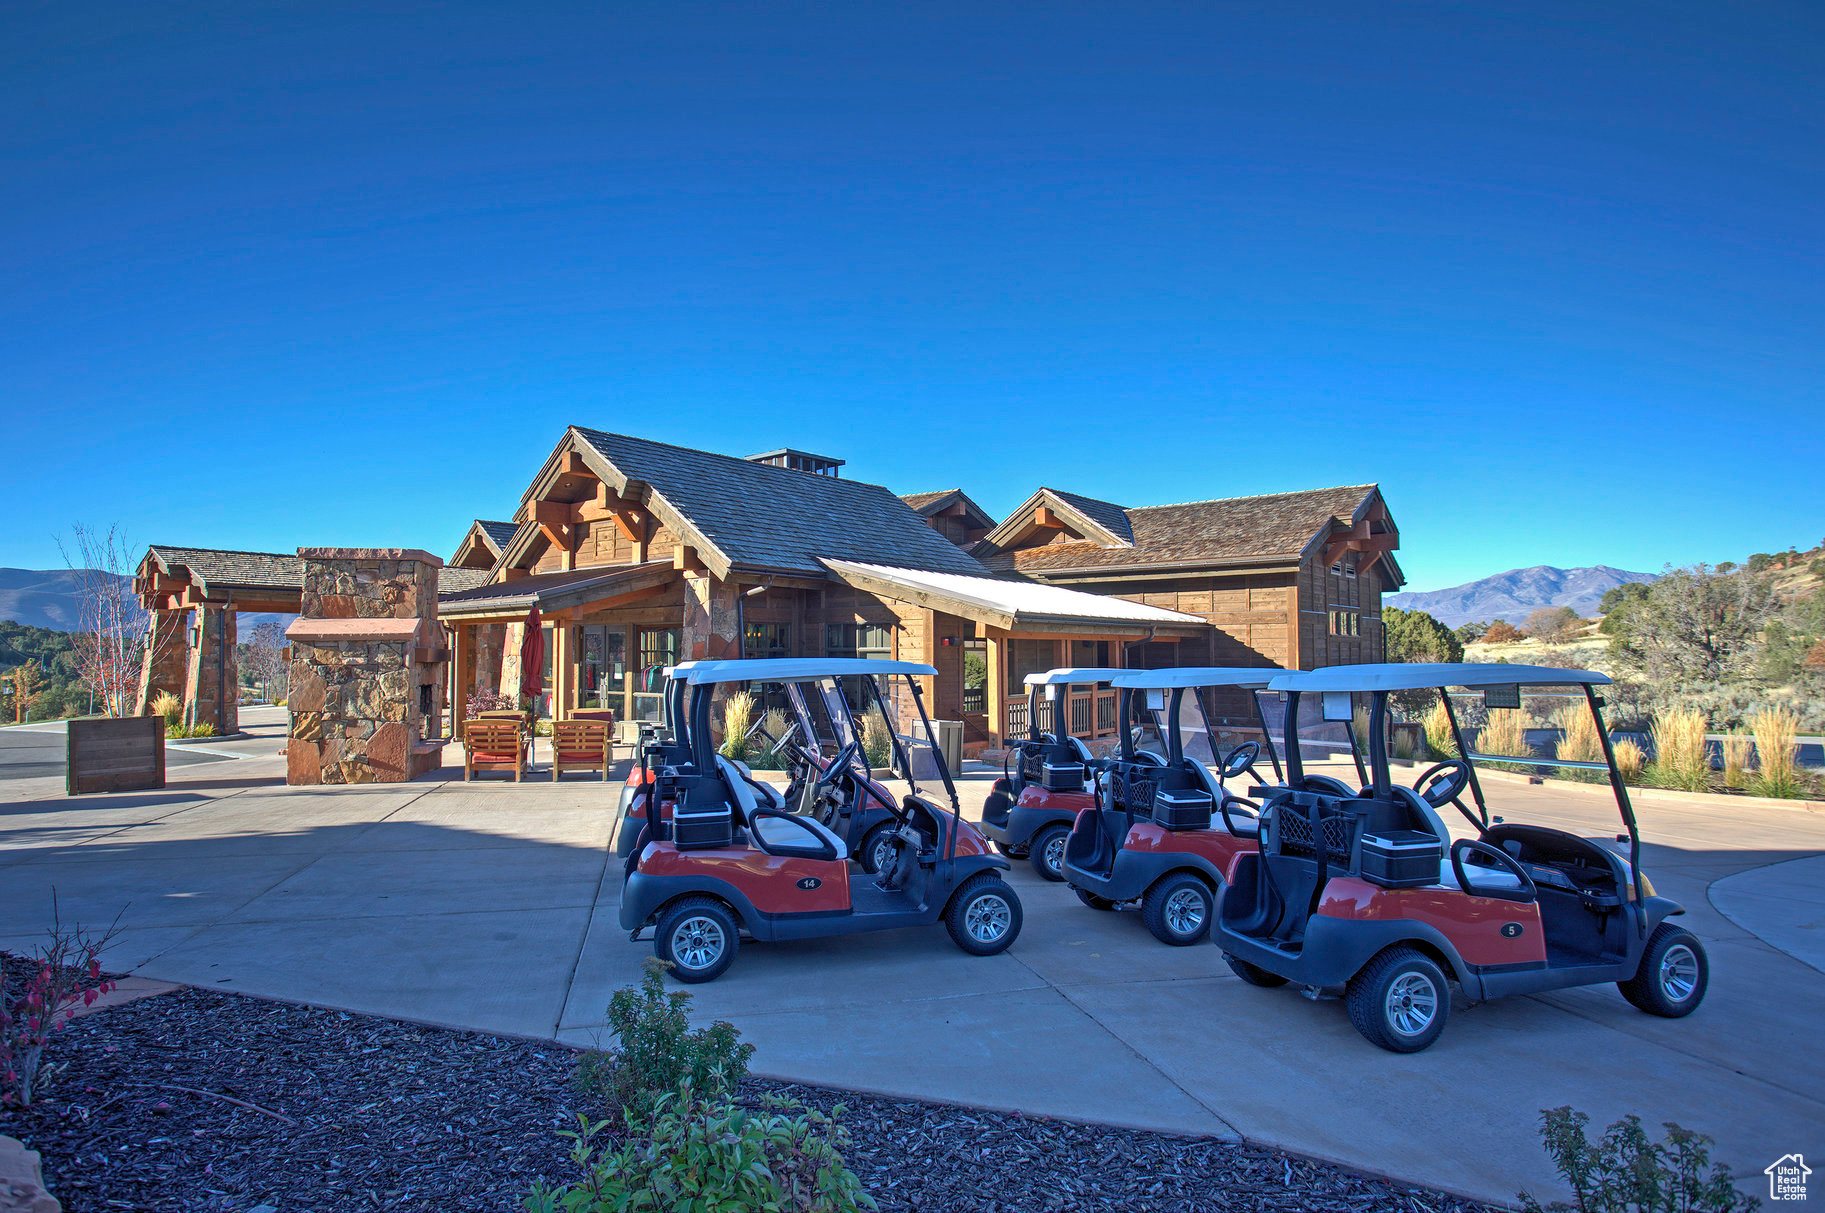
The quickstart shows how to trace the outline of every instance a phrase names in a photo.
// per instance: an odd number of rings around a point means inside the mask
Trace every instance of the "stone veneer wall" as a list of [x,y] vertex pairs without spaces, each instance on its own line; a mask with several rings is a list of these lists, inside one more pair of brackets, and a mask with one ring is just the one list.
[[299,548],[305,563],[301,618],[287,631],[293,650],[289,687],[292,727],[288,747],[288,784],[337,784],[405,781],[434,763],[436,756],[419,752],[424,726],[419,710],[419,683],[433,682],[432,702],[441,700],[442,665],[420,670],[414,655],[419,648],[444,649],[445,635],[435,616],[439,558],[417,550]]

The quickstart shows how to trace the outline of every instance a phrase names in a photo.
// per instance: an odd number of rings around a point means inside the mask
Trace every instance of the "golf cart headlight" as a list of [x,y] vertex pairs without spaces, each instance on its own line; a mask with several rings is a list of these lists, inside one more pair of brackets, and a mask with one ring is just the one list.
[[1651,881],[1645,873],[1638,873],[1640,887],[1646,897],[1650,897],[1657,896],[1655,888]]

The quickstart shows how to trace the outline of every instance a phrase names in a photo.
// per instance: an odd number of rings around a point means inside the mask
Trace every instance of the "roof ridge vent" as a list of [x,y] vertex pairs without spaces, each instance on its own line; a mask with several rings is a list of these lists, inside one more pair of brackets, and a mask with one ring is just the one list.
[[847,461],[837,458],[815,454],[794,448],[781,448],[776,450],[745,456],[746,461],[780,467],[833,477],[839,477],[838,469]]

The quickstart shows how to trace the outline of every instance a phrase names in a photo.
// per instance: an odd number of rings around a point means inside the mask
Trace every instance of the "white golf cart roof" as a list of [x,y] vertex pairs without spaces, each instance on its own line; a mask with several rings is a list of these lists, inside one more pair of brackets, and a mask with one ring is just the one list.
[[873,659],[851,658],[813,658],[801,659],[779,658],[701,661],[690,663],[690,669],[678,668],[690,685],[738,682],[792,682],[871,674],[903,674],[917,676],[936,676],[937,670],[929,664]]
[[1496,663],[1387,663],[1334,666],[1307,672],[1288,672],[1274,678],[1268,685],[1269,690],[1311,692],[1382,691],[1527,685],[1605,685],[1613,681],[1605,674],[1589,670]]
[[1116,675],[1123,672],[1117,669],[1090,667],[1065,667],[1026,675],[1023,683],[1028,686],[1047,686],[1109,682]]
[[1287,672],[1277,667],[1179,667],[1163,669],[1123,671],[1111,680],[1113,686],[1138,689],[1157,689],[1229,686],[1247,688],[1261,688],[1269,686],[1272,681]]
[[670,680],[675,679],[687,673],[699,663],[695,661],[686,661],[673,666],[664,667],[662,673],[664,678]]

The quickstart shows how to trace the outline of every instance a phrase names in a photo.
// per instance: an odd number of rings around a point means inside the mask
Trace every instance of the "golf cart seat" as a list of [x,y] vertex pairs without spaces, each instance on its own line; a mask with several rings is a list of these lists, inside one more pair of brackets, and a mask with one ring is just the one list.
[[[744,776],[738,763],[718,755],[718,767],[734,796],[740,822],[760,849],[770,854],[814,854],[817,858],[848,859],[848,845],[834,832],[812,817],[786,813],[782,799],[765,785]],[[827,844],[835,856],[824,856],[820,844]],[[763,800],[759,792],[770,793]]]
[[748,765],[740,760],[734,760],[718,755],[718,765],[731,786],[747,788],[762,808],[786,809],[785,796],[780,789],[755,779]]
[[1090,751],[1081,738],[1067,734],[1064,739],[1066,745],[1070,747],[1078,761],[1087,764],[1095,761]]
[[[1202,762],[1189,758],[1185,764],[1192,774],[1196,785],[1211,797],[1211,803],[1220,807],[1211,814],[1209,829],[1229,832],[1229,827],[1220,808],[1227,800],[1238,800],[1225,791],[1207,767]],[[1259,838],[1259,820],[1255,817],[1232,810],[1231,817],[1235,826],[1235,837]]]

